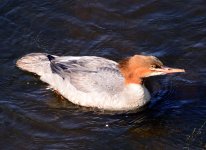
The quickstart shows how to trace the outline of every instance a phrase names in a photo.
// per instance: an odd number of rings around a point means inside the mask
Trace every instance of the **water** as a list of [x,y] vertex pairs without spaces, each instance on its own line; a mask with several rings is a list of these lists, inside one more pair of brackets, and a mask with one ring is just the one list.
[[[0,64],[1,68],[0,77],[0,149],[7,149],[123,149],[206,149],[206,71],[205,67],[206,61],[206,0],[188,0],[176,1],[165,0],[160,1],[154,0],[100,1],[36,0],[0,0]],[[22,56],[32,52],[44,52],[59,55],[95,55],[117,60],[135,54],[144,54],[157,56],[168,66],[186,69],[187,73],[151,78],[146,83],[152,94],[152,102],[139,112],[121,113],[114,113],[80,107],[69,102],[47,88],[47,84],[41,82],[37,76],[19,70],[15,65],[16,60]]]

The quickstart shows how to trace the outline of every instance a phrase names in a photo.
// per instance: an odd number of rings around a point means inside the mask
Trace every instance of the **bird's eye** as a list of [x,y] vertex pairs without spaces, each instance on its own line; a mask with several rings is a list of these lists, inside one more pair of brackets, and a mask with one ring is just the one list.
[[151,68],[155,69],[160,68],[161,68],[161,66],[155,65],[151,65]]
[[157,66],[155,65],[151,65],[151,68],[157,68]]

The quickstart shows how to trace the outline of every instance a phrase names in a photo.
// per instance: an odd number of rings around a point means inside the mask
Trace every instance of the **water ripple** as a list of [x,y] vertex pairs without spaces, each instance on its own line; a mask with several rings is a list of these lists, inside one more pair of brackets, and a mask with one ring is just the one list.
[[[1,149],[33,149],[166,149],[205,149],[205,105],[206,76],[205,63],[206,34],[205,1],[200,0],[178,1],[160,1],[154,0],[140,1],[83,1],[79,0],[75,1],[33,0],[28,1],[24,0],[17,1],[3,0],[0,4],[0,64],[1,68],[0,75],[0,131]],[[23,55],[32,52],[44,52],[59,55],[94,55],[106,57],[117,61],[125,57],[135,54],[155,55],[161,59],[165,65],[187,69],[186,73],[168,76],[151,78],[145,83],[152,95],[151,103],[140,109],[130,112],[108,112],[91,108],[85,108],[73,104],[52,91],[47,89],[48,85],[39,81],[39,77],[22,71],[15,67],[16,60]]]

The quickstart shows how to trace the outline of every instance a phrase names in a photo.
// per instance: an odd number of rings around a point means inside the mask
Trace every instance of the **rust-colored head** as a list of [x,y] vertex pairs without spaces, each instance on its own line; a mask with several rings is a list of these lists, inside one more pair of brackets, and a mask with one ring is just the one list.
[[125,79],[125,83],[127,84],[132,83],[138,84],[142,84],[142,79],[150,76],[163,75],[171,73],[182,72],[186,72],[184,71],[186,70],[182,69],[171,68],[163,66],[163,64],[160,60],[153,56],[135,55],[134,56],[127,58],[119,62],[119,67],[121,72]]

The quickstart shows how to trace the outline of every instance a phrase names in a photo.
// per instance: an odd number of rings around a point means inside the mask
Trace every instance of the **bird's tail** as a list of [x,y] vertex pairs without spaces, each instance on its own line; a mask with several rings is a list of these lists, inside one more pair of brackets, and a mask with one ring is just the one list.
[[18,67],[23,70],[34,73],[40,76],[43,74],[51,72],[50,63],[49,59],[48,58],[49,55],[45,53],[30,53],[32,54],[28,54],[17,60],[16,64],[17,66]]

